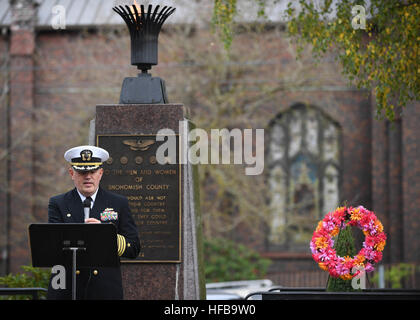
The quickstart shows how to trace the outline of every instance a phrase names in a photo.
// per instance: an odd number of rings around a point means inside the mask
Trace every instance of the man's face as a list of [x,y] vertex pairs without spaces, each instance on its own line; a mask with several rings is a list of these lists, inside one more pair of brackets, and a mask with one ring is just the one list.
[[103,173],[103,169],[101,168],[91,171],[81,172],[77,171],[72,168],[69,168],[69,173],[71,177],[74,182],[75,187],[79,190],[80,193],[87,197],[91,196],[95,193],[99,186],[100,181]]

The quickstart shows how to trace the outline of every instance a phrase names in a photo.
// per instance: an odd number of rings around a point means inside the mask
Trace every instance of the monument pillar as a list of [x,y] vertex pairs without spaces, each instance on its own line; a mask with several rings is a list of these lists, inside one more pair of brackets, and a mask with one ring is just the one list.
[[[205,299],[205,288],[202,259],[201,227],[199,202],[197,168],[188,163],[181,163],[179,151],[185,149],[181,144],[180,122],[188,125],[188,110],[181,104],[117,104],[115,105],[97,105],[96,110],[95,129],[96,145],[107,149],[110,154],[110,160],[104,164],[104,173],[101,183],[102,188],[124,195],[128,198],[131,211],[139,232],[141,251],[137,260],[122,261],[122,273],[125,299],[168,300]],[[156,161],[156,151],[165,142],[157,138],[160,129],[169,129],[173,132],[177,155],[176,161],[161,164]]]

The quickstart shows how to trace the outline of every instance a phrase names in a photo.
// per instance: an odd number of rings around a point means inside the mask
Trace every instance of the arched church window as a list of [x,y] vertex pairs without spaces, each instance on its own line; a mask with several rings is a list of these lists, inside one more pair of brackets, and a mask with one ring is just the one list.
[[270,124],[269,132],[268,165],[268,183],[270,190],[270,217],[267,243],[269,250],[283,250],[306,251],[316,224],[326,212],[333,210],[339,205],[340,197],[340,129],[338,125],[320,110],[314,107],[301,104],[293,105],[288,111],[280,113]]

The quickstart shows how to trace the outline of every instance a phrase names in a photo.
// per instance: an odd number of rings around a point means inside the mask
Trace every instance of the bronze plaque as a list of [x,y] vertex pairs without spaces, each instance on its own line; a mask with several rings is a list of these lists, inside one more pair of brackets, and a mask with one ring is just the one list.
[[[177,263],[181,262],[181,166],[178,160],[176,164],[159,164],[156,159],[156,150],[166,141],[156,141],[156,135],[97,135],[97,146],[106,149],[111,157],[103,164],[104,172],[101,182],[101,187],[109,191],[123,195],[127,197],[132,216],[138,228],[141,250],[137,260],[124,260],[124,262],[172,262]],[[176,134],[177,151],[179,146],[179,136]]]

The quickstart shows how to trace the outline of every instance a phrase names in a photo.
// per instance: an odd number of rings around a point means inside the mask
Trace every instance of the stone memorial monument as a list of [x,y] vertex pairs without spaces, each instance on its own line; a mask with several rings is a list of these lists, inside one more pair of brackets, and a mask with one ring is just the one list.
[[157,42],[160,29],[164,21],[174,12],[176,8],[166,7],[159,11],[159,5],[154,8],[134,5],[113,8],[127,23],[131,39],[131,64],[136,65],[141,72],[137,78],[124,78],[119,104],[97,105],[95,118],[91,124],[90,143],[106,149],[110,154],[110,158],[104,165],[104,174],[100,185],[107,190],[127,196],[131,211],[139,232],[141,251],[137,259],[122,261],[122,273],[125,299],[205,299],[205,288],[202,255],[201,231],[197,168],[191,164],[180,161],[181,154],[177,151],[177,159],[168,159],[163,163],[156,157],[158,149],[165,141],[165,137],[159,137],[160,129],[168,129],[173,133],[176,150],[183,152],[188,146],[188,141],[182,138],[184,133],[180,131],[180,122],[188,124],[185,129],[192,125],[189,121],[188,109],[181,104],[170,104],[166,95],[165,84],[162,79],[153,77],[147,71],[157,64]]

